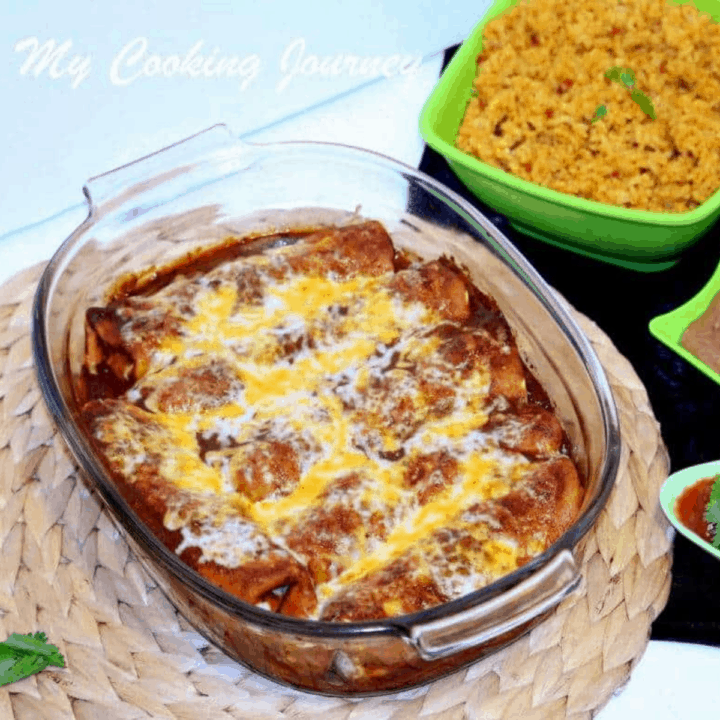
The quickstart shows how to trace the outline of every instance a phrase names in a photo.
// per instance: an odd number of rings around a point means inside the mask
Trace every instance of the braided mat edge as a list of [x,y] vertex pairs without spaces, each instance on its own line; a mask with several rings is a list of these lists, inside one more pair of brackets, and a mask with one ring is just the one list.
[[44,263],[21,272],[0,287],[0,637],[43,630],[66,658],[66,669],[52,669],[0,688],[0,718],[11,720],[139,720],[147,718],[229,720],[303,720],[322,716],[324,720],[537,720],[548,719],[589,720],[625,684],[648,644],[651,623],[665,606],[670,588],[673,533],[659,506],[658,491],[669,470],[669,459],[645,389],[630,365],[601,330],[584,316],[574,315],[592,343],[608,375],[620,412],[623,441],[621,472],[607,506],[579,549],[584,572],[580,590],[562,603],[548,619],[507,648],[459,672],[424,687],[394,695],[354,700],[309,695],[274,683],[232,661],[202,638],[177,612],[142,569],[98,501],[79,478],[74,464],[45,408],[35,377],[30,344],[30,322],[33,297]]

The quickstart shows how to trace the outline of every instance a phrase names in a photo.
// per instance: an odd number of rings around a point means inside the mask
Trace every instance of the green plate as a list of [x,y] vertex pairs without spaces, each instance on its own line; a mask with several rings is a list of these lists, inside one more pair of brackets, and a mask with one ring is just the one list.
[[670,312],[653,318],[649,324],[649,329],[652,335],[662,342],[695,367],[720,385],[720,375],[680,345],[680,341],[684,332],[690,324],[705,312],[716,294],[720,291],[720,264],[715,271],[710,279],[700,292],[681,306]]
[[666,480],[660,490],[660,503],[663,510],[670,521],[681,534],[716,558],[720,559],[720,551],[705,541],[681,523],[675,513],[675,502],[684,489],[700,480],[717,475],[720,471],[720,460],[689,467],[671,474]]
[[[470,97],[477,67],[476,58],[482,48],[484,27],[491,20],[515,5],[519,0],[496,0],[456,53],[423,107],[419,120],[421,134],[429,146],[445,157],[455,174],[477,198],[506,216],[513,227],[523,233],[571,251],[635,270],[646,271],[664,270],[675,264],[681,253],[698,240],[720,216],[720,190],[698,208],[686,213],[663,213],[629,209],[591,201],[551,190],[509,174],[459,150],[453,145]],[[694,5],[716,20],[720,21],[720,0],[695,0]]]

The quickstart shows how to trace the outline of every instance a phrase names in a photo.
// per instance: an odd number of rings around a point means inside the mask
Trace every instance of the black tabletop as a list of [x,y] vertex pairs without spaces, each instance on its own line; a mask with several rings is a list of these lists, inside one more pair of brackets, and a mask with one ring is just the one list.
[[[505,218],[476,199],[460,182],[440,155],[426,146],[419,168],[464,197],[488,217],[519,249],[550,285],[556,288],[575,308],[595,321],[632,365],[645,386],[670,454],[672,470],[720,458],[720,387],[650,335],[647,324],[653,317],[678,307],[703,287],[720,261],[720,223],[715,225],[696,245],[686,251],[675,266],[667,270],[649,273],[630,270],[581,256],[520,234],[512,229]],[[678,534],[675,539],[672,588],[668,604],[652,626],[652,638],[720,645],[720,607],[713,591],[720,588],[720,562]],[[445,55],[446,64],[456,48],[451,48]]]

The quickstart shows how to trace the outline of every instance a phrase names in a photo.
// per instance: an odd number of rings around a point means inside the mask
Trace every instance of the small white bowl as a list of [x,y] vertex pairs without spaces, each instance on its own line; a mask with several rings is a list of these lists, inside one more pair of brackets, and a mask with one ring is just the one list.
[[671,474],[662,485],[660,492],[660,504],[669,520],[681,534],[716,558],[720,559],[720,551],[683,524],[677,516],[675,507],[677,499],[682,493],[684,489],[705,478],[712,477],[720,473],[720,460],[717,460],[689,467]]

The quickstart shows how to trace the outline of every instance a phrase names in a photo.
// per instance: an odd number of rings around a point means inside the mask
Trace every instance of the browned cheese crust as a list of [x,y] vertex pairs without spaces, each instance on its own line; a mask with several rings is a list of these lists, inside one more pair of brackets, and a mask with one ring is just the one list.
[[450,257],[427,262],[397,251],[381,223],[371,221],[264,241],[261,253],[240,242],[200,253],[174,268],[123,281],[105,306],[87,310],[85,360],[78,390],[85,428],[123,496],[153,534],[184,562],[224,590],[251,604],[292,616],[337,621],[378,619],[418,611],[462,596],[512,572],[553,544],[576,520],[583,495],[582,483],[567,450],[567,439],[549,401],[524,366],[511,330],[495,302],[481,293]]

